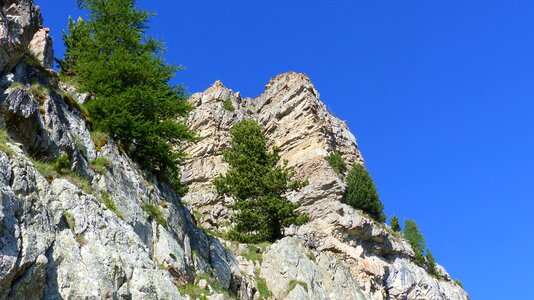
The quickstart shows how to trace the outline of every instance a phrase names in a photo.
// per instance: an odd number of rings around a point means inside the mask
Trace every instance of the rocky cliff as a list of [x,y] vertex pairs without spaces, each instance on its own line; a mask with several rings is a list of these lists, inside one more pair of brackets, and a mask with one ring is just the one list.
[[[438,280],[412,262],[413,252],[404,239],[341,202],[345,187],[343,177],[331,169],[325,159],[330,152],[339,151],[348,163],[364,163],[355,140],[345,124],[329,113],[309,79],[302,74],[288,73],[272,79],[261,96],[255,99],[244,99],[218,82],[204,92],[191,96],[195,109],[187,122],[203,139],[187,147],[189,157],[183,168],[183,181],[190,185],[190,191],[182,200],[166,185],[150,174],[142,172],[111,138],[97,136],[89,131],[88,118],[81,103],[92,100],[90,95],[77,93],[76,88],[60,81],[56,73],[49,69],[53,60],[51,40],[43,26],[39,8],[30,0],[0,0],[0,299],[211,299],[467,299],[467,294],[453,282],[443,268],[438,268],[443,278]],[[283,158],[296,168],[298,176],[310,182],[301,192],[290,194],[290,200],[302,202],[301,210],[310,215],[310,222],[302,226],[287,228],[285,238],[271,245],[252,245],[236,244],[217,237],[228,228],[231,213],[224,204],[233,200],[216,196],[210,181],[227,168],[220,153],[229,143],[229,129],[235,122],[245,118],[257,119],[265,129],[272,144],[281,147]],[[66,171],[59,168],[66,161]]]

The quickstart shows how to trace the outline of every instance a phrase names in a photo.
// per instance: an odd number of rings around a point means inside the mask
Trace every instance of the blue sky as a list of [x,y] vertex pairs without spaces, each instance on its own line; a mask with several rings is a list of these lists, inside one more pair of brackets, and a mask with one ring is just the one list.
[[[321,94],[321,98],[341,119],[345,119],[358,140],[368,168],[377,184],[387,214],[416,220],[437,261],[445,266],[452,276],[461,280],[473,299],[523,299],[534,292],[530,277],[534,264],[531,254],[534,243],[534,203],[534,140],[534,1],[456,1],[419,0],[405,1],[366,0],[325,1],[307,0],[157,1],[141,0],[138,5],[159,14],[152,19],[150,32],[167,43],[167,61],[186,66],[174,81],[186,85],[190,93],[204,90],[218,79],[233,90],[252,97],[259,95],[270,78],[287,70],[307,73]],[[75,9],[75,0],[36,0],[43,10],[46,26],[51,27],[59,57],[62,52],[61,32],[69,15],[76,17],[82,13]]]

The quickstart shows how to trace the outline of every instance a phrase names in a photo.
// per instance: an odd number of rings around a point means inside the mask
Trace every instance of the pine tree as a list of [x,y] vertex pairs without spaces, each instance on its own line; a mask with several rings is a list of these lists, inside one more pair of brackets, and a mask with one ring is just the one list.
[[384,207],[380,200],[376,191],[376,187],[370,176],[364,166],[360,164],[355,164],[350,171],[347,177],[347,186],[346,203],[355,208],[362,210],[378,222],[385,222],[386,217],[382,212]]
[[94,130],[107,132],[120,143],[130,156],[144,167],[164,177],[180,190],[178,162],[183,156],[183,151],[173,151],[173,147],[181,141],[194,139],[194,135],[183,122],[178,121],[178,117],[185,117],[191,108],[187,101],[183,87],[170,85],[169,81],[180,68],[166,63],[163,58],[163,43],[146,35],[147,23],[152,14],[136,9],[135,0],[79,0],[78,5],[82,8],[89,10],[88,20],[78,19],[78,21],[69,20],[68,32],[63,35],[66,48],[65,56],[60,62],[62,76],[75,77],[80,84],[80,90],[92,93],[95,97],[87,106]]
[[434,258],[430,250],[428,249],[426,249],[426,255],[427,267],[428,273],[436,277],[440,276],[439,275],[437,269],[436,263]]
[[404,233],[405,238],[406,238],[412,247],[415,254],[415,263],[420,266],[423,266],[425,262],[424,252],[426,247],[426,244],[423,236],[420,232],[418,226],[415,221],[411,220],[405,220]]
[[399,219],[395,216],[394,216],[390,219],[390,223],[391,229],[395,232],[400,232],[401,230],[400,224],[399,223]]
[[216,178],[214,184],[218,193],[232,196],[236,203],[231,207],[237,210],[233,218],[234,226],[230,232],[230,237],[241,242],[254,243],[265,241],[274,241],[282,236],[282,229],[292,224],[303,224],[308,219],[294,210],[299,206],[289,201],[284,195],[290,190],[296,190],[303,186],[304,182],[291,180],[295,176],[294,168],[287,168],[287,162],[281,165],[277,164],[280,159],[278,148],[268,150],[266,138],[257,122],[250,120],[244,120],[234,125],[230,132],[232,138],[230,148],[224,151],[224,159],[230,165],[227,173]]

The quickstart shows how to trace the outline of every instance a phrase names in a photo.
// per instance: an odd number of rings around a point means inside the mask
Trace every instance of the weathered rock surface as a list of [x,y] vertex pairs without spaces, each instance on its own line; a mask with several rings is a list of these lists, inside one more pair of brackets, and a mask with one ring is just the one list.
[[[183,169],[183,181],[190,185],[190,192],[182,199],[152,175],[141,171],[112,139],[96,147],[78,104],[91,100],[91,94],[79,94],[74,87],[59,81],[57,74],[50,70],[53,56],[51,40],[42,24],[39,8],[30,0],[0,0],[0,171],[0,299],[186,299],[194,297],[191,287],[200,288],[207,299],[227,299],[231,296],[243,299],[467,299],[467,294],[454,283],[443,268],[439,267],[442,279],[433,278],[413,263],[413,251],[403,239],[342,202],[345,186],[343,176],[332,171],[324,157],[337,150],[348,164],[363,163],[355,138],[344,123],[330,114],[310,80],[304,74],[288,73],[272,78],[262,95],[255,99],[243,98],[218,82],[204,92],[193,95],[190,102],[196,107],[187,122],[203,139],[187,148],[190,156]],[[282,158],[295,167],[299,177],[310,182],[305,188],[289,195],[290,200],[302,202],[301,210],[310,216],[309,224],[285,229],[287,237],[266,248],[223,241],[207,234],[205,230],[224,231],[233,212],[225,205],[233,200],[217,196],[210,182],[213,178],[227,170],[221,151],[229,145],[229,130],[235,122],[246,118],[255,119],[263,125],[272,145],[280,147]],[[50,172],[52,162],[62,154],[68,154],[71,171],[63,175]],[[142,208],[148,204],[156,206],[167,220],[167,226],[157,223]],[[96,158],[106,158],[110,163],[97,173],[90,164]],[[232,104],[233,109],[224,109],[223,102]],[[26,54],[35,56],[37,63]]]
[[[295,167],[299,178],[308,180],[310,184],[300,191],[289,194],[289,198],[302,204],[300,210],[310,215],[310,222],[300,227],[292,227],[285,230],[286,235],[292,236],[275,243],[264,256],[261,272],[276,299],[467,299],[467,294],[452,281],[444,269],[440,267],[443,279],[437,280],[412,261],[414,254],[409,244],[401,237],[392,233],[385,225],[378,224],[362,213],[342,203],[345,190],[344,174],[337,174],[329,165],[325,157],[334,152],[339,152],[348,165],[363,162],[356,140],[345,124],[330,113],[311,82],[304,74],[290,72],[273,78],[267,85],[263,94],[254,99],[243,98],[218,81],[204,92],[192,95],[191,102],[195,108],[188,120],[190,126],[201,136],[201,140],[187,149],[190,156],[183,169],[183,180],[190,185],[190,191],[183,199],[192,210],[197,211],[198,221],[205,227],[224,232],[232,213],[225,205],[233,200],[217,196],[211,184],[211,180],[229,168],[222,158],[222,150],[228,147],[230,140],[229,129],[237,122],[244,119],[255,119],[262,125],[271,144],[280,148],[282,158]],[[308,259],[305,254],[316,253],[316,260]]]
[[[243,299],[251,299],[256,290],[240,271],[235,257],[217,240],[196,227],[189,212],[182,204],[178,196],[166,185],[158,182],[152,175],[143,173],[119,148],[110,138],[103,147],[95,147],[78,102],[87,101],[90,95],[77,93],[73,87],[58,82],[57,75],[48,69],[51,56],[51,42],[45,30],[41,30],[40,10],[30,1],[0,1],[0,130],[10,137],[6,140],[0,140],[0,264],[0,299],[184,299],[179,287],[194,283],[196,273],[205,273],[222,288]],[[69,156],[71,172],[63,175],[51,173],[52,162],[64,152]],[[152,219],[141,207],[146,204],[155,205],[166,218],[168,226],[164,227]],[[90,162],[99,156],[110,161],[104,172],[94,172]],[[40,62],[39,66],[25,58],[24,53],[32,53]],[[221,291],[206,291],[206,295],[221,295]]]

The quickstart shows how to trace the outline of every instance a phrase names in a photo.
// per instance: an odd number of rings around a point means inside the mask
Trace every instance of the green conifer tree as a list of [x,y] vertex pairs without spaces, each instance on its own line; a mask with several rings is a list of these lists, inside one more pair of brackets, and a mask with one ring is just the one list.
[[230,148],[224,151],[224,159],[229,165],[229,169],[226,175],[221,175],[213,181],[218,193],[234,197],[235,203],[232,207],[237,210],[233,220],[235,225],[230,232],[230,237],[241,242],[254,243],[265,241],[274,241],[282,236],[282,229],[291,224],[303,224],[308,219],[294,210],[299,206],[291,202],[285,197],[286,191],[298,189],[303,186],[304,182],[291,180],[295,174],[294,168],[288,168],[286,163],[279,165],[280,156],[277,148],[268,151],[266,138],[257,122],[250,120],[244,120],[234,125],[230,132],[232,138]]
[[347,186],[346,203],[354,208],[362,210],[378,222],[385,222],[386,217],[382,212],[384,207],[380,200],[376,191],[376,187],[369,174],[363,165],[359,164],[355,164],[349,172],[347,176]]
[[401,227],[399,223],[399,220],[397,216],[393,216],[390,220],[390,224],[391,228],[394,232],[399,232],[401,231]]
[[136,8],[134,0],[79,0],[77,5],[89,11],[88,19],[69,20],[68,33],[63,34],[66,50],[64,58],[60,61],[61,75],[75,77],[80,84],[80,90],[92,93],[96,98],[87,104],[93,129],[109,133],[127,151],[130,156],[144,167],[166,178],[181,192],[177,163],[183,155],[183,151],[173,151],[173,147],[181,141],[194,139],[194,135],[183,122],[178,121],[178,117],[185,117],[191,108],[187,101],[183,87],[170,85],[169,81],[180,68],[166,63],[163,58],[163,43],[146,35],[147,23],[152,14]]

